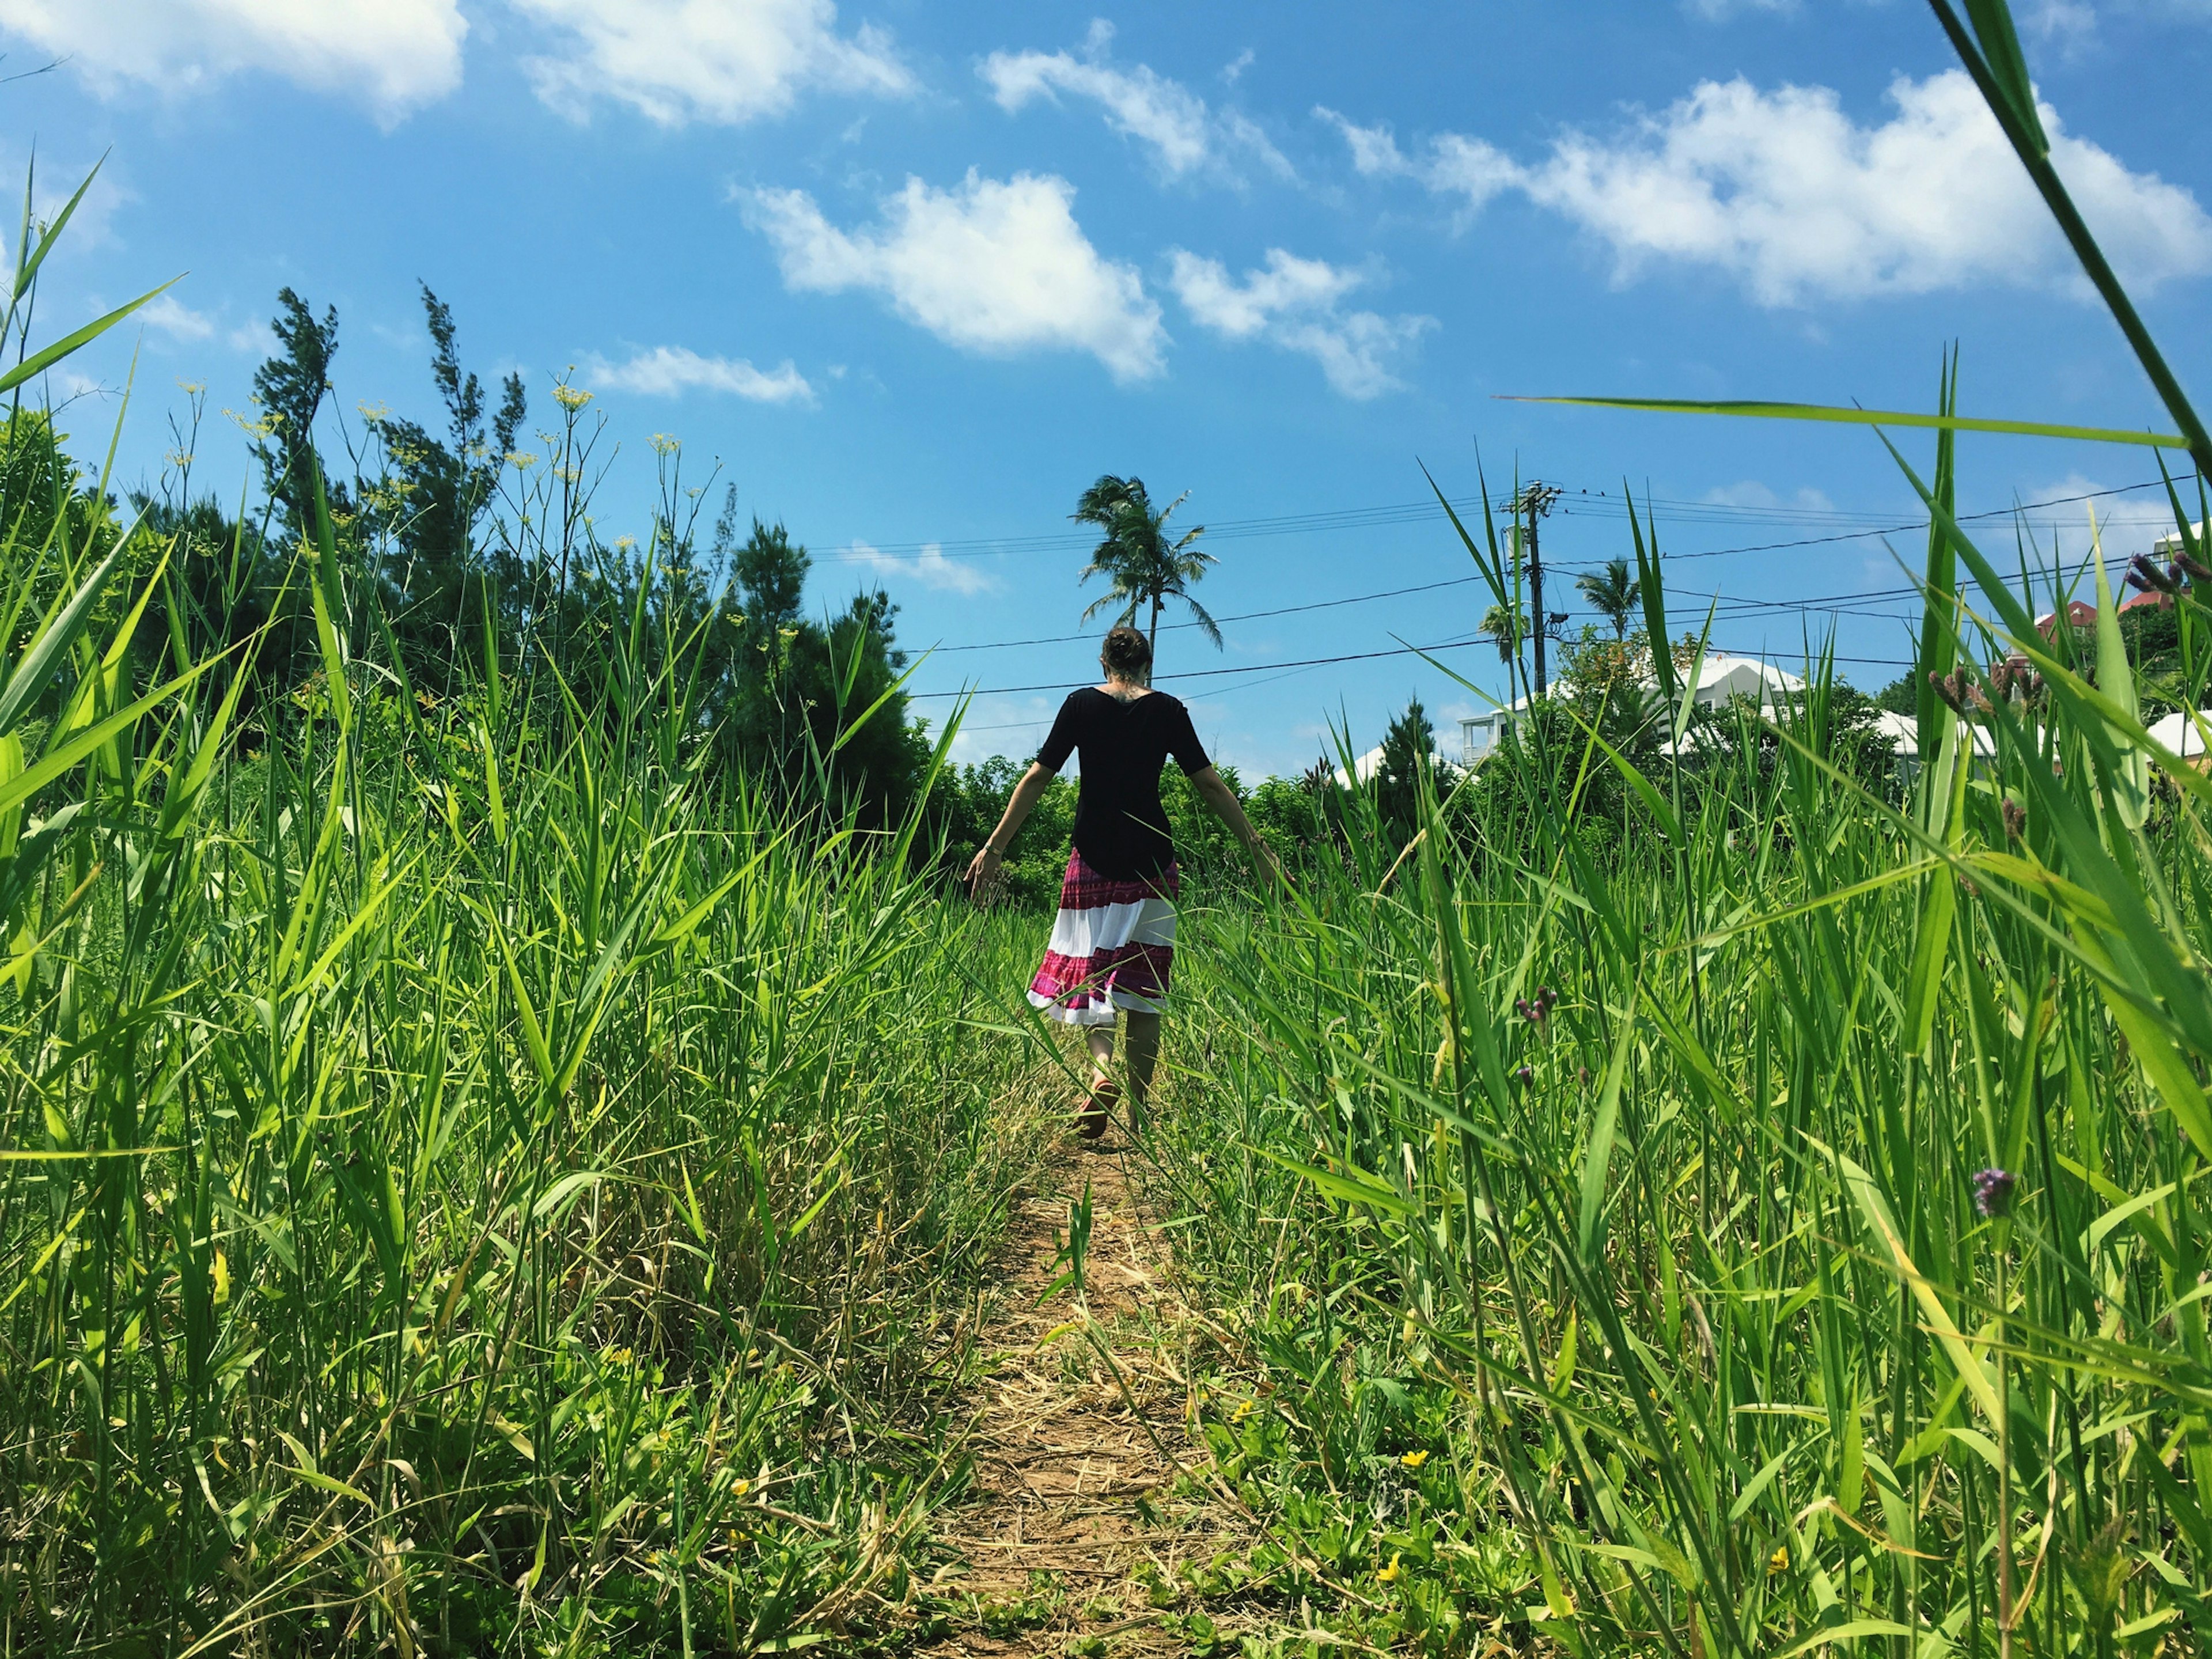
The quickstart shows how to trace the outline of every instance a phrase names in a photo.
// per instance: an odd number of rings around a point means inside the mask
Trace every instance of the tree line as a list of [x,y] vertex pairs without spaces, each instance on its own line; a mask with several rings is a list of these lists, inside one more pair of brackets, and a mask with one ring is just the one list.
[[[609,458],[589,392],[557,380],[544,424],[532,427],[528,387],[515,373],[489,388],[464,363],[453,311],[426,285],[420,289],[438,417],[425,423],[365,404],[351,424],[332,405],[341,319],[286,288],[278,294],[270,353],[255,371],[249,434],[259,489],[228,505],[192,478],[202,404],[195,392],[168,469],[154,486],[116,499],[79,466],[50,412],[20,407],[0,420],[0,513],[19,539],[50,550],[22,604],[43,605],[87,557],[103,556],[133,518],[154,532],[130,543],[137,580],[112,584],[106,605],[148,605],[123,672],[142,685],[178,665],[221,656],[223,673],[248,672],[242,719],[248,744],[316,713],[325,690],[303,556],[327,518],[351,657],[382,663],[422,709],[473,695],[487,676],[616,717],[629,691],[607,678],[683,658],[706,764],[755,783],[826,797],[868,830],[901,821],[924,788],[934,740],[899,684],[909,661],[896,641],[897,607],[881,587],[861,587],[840,608],[810,615],[805,596],[813,560],[782,525],[740,512],[735,485],[688,484],[678,445],[655,438],[659,494],[645,537],[601,537],[590,508]],[[1473,801],[1525,769],[1462,781],[1441,760],[1430,718],[1417,697],[1392,721],[1371,778],[1348,776],[1349,734],[1301,775],[1239,791],[1255,823],[1285,860],[1346,857],[1355,832],[1402,845],[1413,831],[1421,791]],[[1140,478],[1105,473],[1079,495],[1073,518],[1101,533],[1080,580],[1105,586],[1086,613],[1141,626],[1156,644],[1163,611],[1176,605],[1218,650],[1220,629],[1193,591],[1215,562],[1197,545],[1205,528],[1172,524],[1188,492],[1159,506]],[[1638,589],[1624,560],[1579,583],[1611,630],[1563,642],[1558,703],[1508,740],[1581,750],[1569,709],[1630,757],[1647,761],[1656,730],[1640,687]],[[989,831],[1022,764],[1000,757],[943,771],[931,787],[929,848],[956,868]],[[1064,782],[1037,811],[1010,860],[1009,890],[1045,902],[1054,887],[1075,786]],[[1242,862],[1170,778],[1167,791],[1187,868],[1232,880]],[[1572,796],[1575,811],[1633,829],[1633,813],[1611,768],[1599,768]],[[1483,623],[1509,659],[1526,637],[1524,623],[1493,616]],[[1487,823],[1557,809],[1534,800],[1486,805]],[[1838,713],[1847,727],[1863,728],[1872,708],[1845,688]]]
[[427,285],[421,290],[439,418],[426,424],[365,403],[351,423],[331,406],[341,319],[284,288],[270,325],[274,349],[255,372],[248,433],[259,487],[228,503],[193,479],[203,402],[193,391],[168,467],[153,486],[117,495],[85,470],[50,411],[20,406],[0,420],[0,519],[46,555],[21,605],[41,606],[139,522],[125,551],[132,580],[111,583],[105,605],[118,610],[145,592],[147,609],[122,672],[142,686],[173,665],[224,658],[219,675],[249,673],[241,709],[247,743],[315,711],[324,666],[313,621],[308,557],[323,514],[338,557],[349,654],[381,665],[423,709],[469,694],[493,672],[534,694],[617,707],[609,641],[625,632],[648,669],[682,646],[708,762],[795,788],[823,787],[866,828],[896,820],[916,797],[931,746],[896,684],[908,660],[895,640],[897,608],[880,588],[861,588],[839,611],[809,615],[803,598],[812,559],[783,526],[742,514],[732,483],[708,521],[706,487],[684,485],[678,446],[655,439],[662,490],[646,536],[602,538],[589,508],[608,458],[587,391],[557,382],[549,421],[532,431],[528,390],[518,374],[489,390],[463,362],[453,313]]

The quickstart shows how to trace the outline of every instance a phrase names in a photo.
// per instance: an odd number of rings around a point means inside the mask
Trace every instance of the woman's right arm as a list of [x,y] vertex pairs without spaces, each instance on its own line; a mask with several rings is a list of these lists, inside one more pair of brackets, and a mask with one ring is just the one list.
[[1263,870],[1279,881],[1285,879],[1279,860],[1246,816],[1235,793],[1211,763],[1190,776],[1188,781],[1201,800],[1224,822],[1252,854]]
[[1033,762],[1018,783],[998,823],[968,868],[965,877],[978,900],[997,881],[1006,852],[1054,775],[1038,762]]

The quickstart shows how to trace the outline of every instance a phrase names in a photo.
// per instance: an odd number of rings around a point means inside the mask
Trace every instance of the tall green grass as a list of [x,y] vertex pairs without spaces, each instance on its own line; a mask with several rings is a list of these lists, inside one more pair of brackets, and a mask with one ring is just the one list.
[[648,564],[628,610],[557,660],[496,641],[434,695],[414,686],[324,513],[293,574],[310,599],[323,673],[242,732],[255,647],[194,663],[175,632],[150,689],[131,683],[137,625],[177,560],[223,556],[125,530],[109,552],[0,534],[9,658],[0,691],[0,1651],[90,1653],[748,1651],[837,1634],[856,1644],[913,1623],[932,1510],[961,1488],[965,1452],[945,1418],[968,1375],[983,1277],[1009,1194],[1032,1169],[1026,1039],[996,1028],[1030,945],[1017,922],[941,905],[912,846],[921,820],[863,834],[817,756],[811,794],[711,772],[686,678],[697,641],[673,635]]
[[[2101,550],[1979,547],[1953,518],[1959,372],[1946,362],[1933,470],[1893,450],[1929,507],[1920,764],[1902,811],[1832,763],[1832,661],[1812,652],[1805,699],[1768,721],[1740,709],[1697,734],[1683,678],[1661,652],[1652,708],[1662,758],[1642,770],[1571,713],[1532,720],[1486,777],[1425,805],[1416,844],[1394,864],[1370,825],[1282,904],[1193,915],[1196,1042],[1154,1152],[1220,1316],[1201,1430],[1273,1535],[1259,1552],[1191,1571],[1185,1585],[1293,1635],[1323,1602],[1340,1641],[1715,1656],[1838,1650],[1905,1656],[2193,1652],[2212,1592],[2212,1355],[2206,1332],[2212,918],[2211,784],[2147,736]],[[2045,193],[2057,199],[2003,6],[1978,0],[1948,24]],[[2182,659],[2192,707],[2212,663],[2212,572],[2180,581]],[[1626,787],[1634,830],[1603,859],[1577,803],[1601,781]],[[1650,638],[1668,639],[1654,526],[1638,523]],[[1513,574],[1493,526],[1460,532],[1502,604]],[[2035,629],[2080,583],[2099,613],[2087,636]],[[2145,337],[2145,363],[2190,447],[2203,430]],[[2203,571],[2201,474],[2172,503],[2190,558]],[[1680,406],[1724,413],[1806,414],[1785,406]]]
[[[601,629],[550,653],[511,641],[418,688],[325,521],[297,557],[324,672],[289,706],[256,709],[252,642],[205,660],[137,635],[174,561],[215,555],[126,532],[109,551],[0,526],[0,1651],[702,1653],[890,1644],[927,1618],[928,1522],[963,1473],[955,1420],[1006,1200],[1036,1162],[1041,1049],[1018,1018],[1035,924],[951,902],[917,875],[923,817],[863,834],[818,754],[797,794],[713,772],[686,673],[694,649],[646,571]],[[2142,1653],[2197,1646],[2212,1579],[2212,1348],[2207,1333],[2211,782],[2147,739],[2100,559],[2092,635],[2035,630],[2071,580],[2055,549],[1978,547],[1955,522],[1959,370],[1948,362],[1932,416],[1920,755],[1903,805],[1835,765],[1833,663],[1814,651],[1802,706],[1700,722],[1667,652],[1648,706],[1533,719],[1478,784],[1422,795],[1404,848],[1360,795],[1335,803],[1346,833],[1290,894],[1191,903],[1162,1116],[1140,1146],[1200,1301],[1195,1428],[1268,1536],[1154,1589],[1239,1610],[1249,1645],[1666,1655]],[[2203,430],[2051,174],[2003,6],[1936,7],[2140,355],[2197,468],[2176,520],[2202,519]],[[525,565],[567,557],[577,454],[554,453],[516,532]],[[2190,702],[2212,672],[2211,578],[2179,595]],[[1637,522],[1650,639],[1668,640],[1655,527]],[[1512,563],[1489,523],[1460,532],[1503,605]],[[27,293],[52,236],[25,225],[14,293]],[[1181,1613],[1170,1627],[1211,1655],[1220,1627]],[[4,392],[92,332],[27,356]]]

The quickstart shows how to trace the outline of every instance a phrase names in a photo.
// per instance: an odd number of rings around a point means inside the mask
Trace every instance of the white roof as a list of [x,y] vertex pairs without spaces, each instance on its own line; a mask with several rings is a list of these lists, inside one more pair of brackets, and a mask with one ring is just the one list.
[[[1761,704],[1771,704],[1778,693],[1794,696],[1806,689],[1803,679],[1765,660],[1709,650],[1700,663],[1696,697],[1700,703],[1717,704],[1738,695],[1758,697]],[[1502,714],[1510,716],[1523,711],[1530,700],[1525,694],[1498,709],[1488,709],[1461,719],[1462,726],[1490,723]],[[1644,684],[1650,687],[1656,683],[1647,677]],[[1563,690],[1567,683],[1563,680],[1554,684]]]
[[1918,738],[1916,716],[1883,710],[1877,714],[1871,729],[1875,735],[1892,738],[1901,748],[1917,745]]
[[1758,697],[1761,702],[1771,702],[1777,692],[1793,695],[1806,689],[1803,679],[1765,660],[1709,651],[1700,663],[1696,697],[1700,702],[1722,702],[1738,695]]
[[1342,767],[1336,768],[1334,776],[1340,787],[1350,787],[1354,781],[1364,784],[1372,781],[1379,772],[1384,751],[1382,746],[1377,745],[1354,759],[1352,775],[1348,779]]
[[[2202,735],[2185,711],[2178,710],[2149,725],[2146,728],[2152,738],[2169,752],[2185,758],[2203,756],[2208,751]],[[2208,725],[2212,725],[2212,711],[2206,711],[2203,717]]]
[[[1381,772],[1384,748],[1379,745],[1354,758],[1352,777],[1349,779],[1341,766],[1334,769],[1334,775],[1339,787],[1351,787],[1354,778],[1360,785],[1372,782]],[[1445,772],[1456,773],[1462,769],[1439,750],[1434,753],[1435,761]]]

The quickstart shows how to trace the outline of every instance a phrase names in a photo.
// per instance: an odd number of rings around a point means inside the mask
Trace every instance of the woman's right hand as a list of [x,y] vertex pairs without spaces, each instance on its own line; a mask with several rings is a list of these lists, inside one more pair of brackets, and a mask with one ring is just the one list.
[[987,843],[975,855],[964,875],[975,902],[982,904],[1000,883],[1004,864],[1003,855]]
[[1276,853],[1264,840],[1255,838],[1249,848],[1255,862],[1264,874],[1271,877],[1274,883],[1286,890],[1290,885],[1289,878]]

